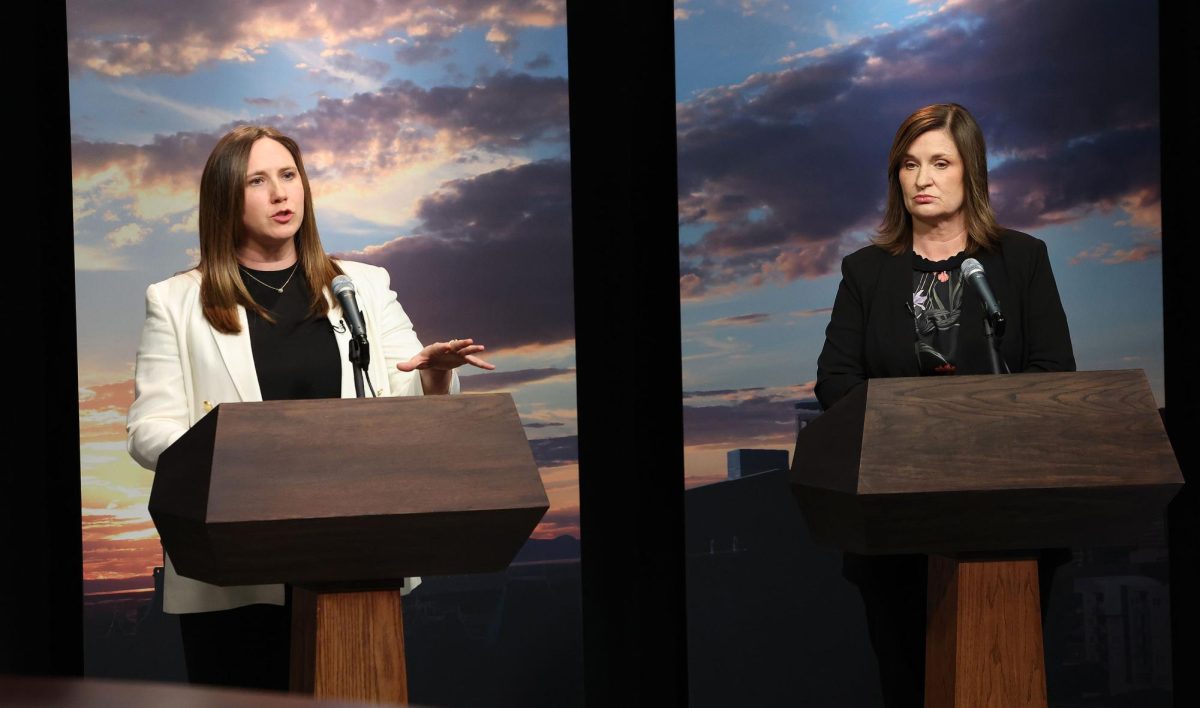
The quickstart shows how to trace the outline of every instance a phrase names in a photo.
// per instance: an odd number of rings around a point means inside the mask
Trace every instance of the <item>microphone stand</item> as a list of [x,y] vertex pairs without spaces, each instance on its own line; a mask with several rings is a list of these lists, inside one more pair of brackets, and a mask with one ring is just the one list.
[[983,322],[985,339],[989,353],[992,373],[997,375],[1010,372],[1006,364],[1001,357],[1001,342],[1005,327],[1005,320],[1002,314],[998,313],[995,316],[996,322],[994,327],[991,318],[985,315]]
[[351,336],[349,343],[349,359],[352,364],[356,395],[357,398],[365,398],[364,381],[364,374],[368,370],[370,358],[369,345],[365,336],[361,339]]

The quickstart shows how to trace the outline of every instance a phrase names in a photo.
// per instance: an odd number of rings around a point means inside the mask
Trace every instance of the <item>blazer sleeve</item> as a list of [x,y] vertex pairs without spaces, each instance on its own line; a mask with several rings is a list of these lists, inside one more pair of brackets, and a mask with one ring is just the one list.
[[134,400],[130,407],[127,420],[127,448],[131,456],[143,467],[154,471],[160,454],[188,430],[189,424],[185,385],[176,328],[159,294],[157,285],[150,285],[146,292],[146,313],[141,339],[136,358]]
[[867,379],[864,349],[866,319],[863,304],[863,294],[856,280],[853,268],[843,258],[842,275],[833,307],[824,345],[818,360],[815,393],[823,408],[827,409]]
[[[406,361],[425,347],[416,335],[411,321],[398,300],[396,292],[390,288],[390,275],[386,269],[376,267],[374,271],[374,282],[376,301],[380,304],[377,319],[377,328],[381,341],[381,350],[389,378],[391,395],[424,395],[419,371],[403,372],[395,368],[399,362]],[[460,393],[460,386],[457,372],[452,372],[450,394]]]
[[1025,315],[1026,371],[1076,371],[1076,365],[1066,317],[1051,267],[1046,245],[1043,241],[1035,239],[1035,246],[1025,297],[1027,307]]

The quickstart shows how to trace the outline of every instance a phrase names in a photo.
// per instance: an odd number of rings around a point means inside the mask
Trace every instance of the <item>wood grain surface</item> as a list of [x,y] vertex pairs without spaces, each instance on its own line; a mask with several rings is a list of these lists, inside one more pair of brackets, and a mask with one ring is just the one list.
[[151,515],[179,573],[221,585],[285,582],[309,583],[401,578],[414,575],[494,571],[506,567],[548,508],[548,500],[512,399],[505,394],[221,404],[161,456],[152,494]]
[[325,592],[303,587],[294,587],[293,593],[292,651],[291,656],[291,691],[312,694],[318,699],[345,699],[372,702],[406,703],[408,694],[400,591],[396,589],[355,592]]
[[1036,559],[963,561],[934,555],[930,557],[926,647],[926,708],[1034,708],[1047,706],[1047,698]]
[[1119,371],[877,379],[860,386],[798,433],[790,480],[813,536],[823,543],[859,553],[911,553],[1010,550],[1062,546],[1122,544],[1161,516],[1183,481],[1143,371]]
[[857,491],[870,494],[1004,489],[1152,485],[1182,481],[1146,377],[1139,371],[1106,371],[933,378],[927,377],[870,381]]

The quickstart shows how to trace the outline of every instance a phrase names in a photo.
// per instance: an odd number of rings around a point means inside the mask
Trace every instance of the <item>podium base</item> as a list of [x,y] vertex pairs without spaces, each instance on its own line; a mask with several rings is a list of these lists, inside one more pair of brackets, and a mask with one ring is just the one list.
[[1038,565],[1036,559],[998,560],[965,560],[933,555],[929,559],[926,649],[925,708],[1013,708],[1017,707],[1046,708],[1047,696],[1039,592]]
[[293,587],[293,597],[290,689],[294,692],[310,694],[317,698],[345,699],[369,702],[407,703],[408,698],[400,589],[391,589],[354,592],[316,590],[312,588]]

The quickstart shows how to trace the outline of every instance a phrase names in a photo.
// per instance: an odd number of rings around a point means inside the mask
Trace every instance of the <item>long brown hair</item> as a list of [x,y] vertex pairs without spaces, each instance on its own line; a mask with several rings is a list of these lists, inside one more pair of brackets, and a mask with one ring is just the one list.
[[304,213],[299,229],[294,237],[299,263],[311,294],[310,314],[325,315],[329,307],[322,290],[342,271],[323,249],[317,228],[310,187],[298,144],[272,127],[244,125],[231,130],[218,141],[208,159],[201,177],[199,204],[200,261],[197,268],[201,274],[201,302],[206,319],[218,331],[230,334],[238,333],[241,329],[236,307],[240,305],[269,321],[273,321],[268,312],[253,299],[240,278],[236,250],[242,239],[246,173],[251,146],[259,139],[269,138],[283,145],[294,158],[304,190]]
[[998,241],[1001,230],[991,206],[988,193],[986,147],[981,129],[966,108],[956,103],[930,105],[919,109],[904,120],[896,132],[888,159],[888,191],[886,211],[873,243],[896,255],[902,253],[912,246],[912,217],[906,207],[898,172],[912,143],[924,133],[944,129],[949,132],[963,161],[964,212],[967,235],[967,253],[973,253],[980,247],[991,250]]

